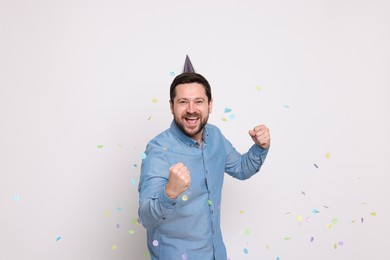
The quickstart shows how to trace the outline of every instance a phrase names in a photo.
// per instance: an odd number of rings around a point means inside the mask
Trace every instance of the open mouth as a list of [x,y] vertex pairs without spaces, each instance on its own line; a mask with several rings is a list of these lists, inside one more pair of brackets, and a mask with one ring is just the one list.
[[198,123],[199,119],[199,117],[185,117],[185,121],[186,121],[188,125],[196,125]]

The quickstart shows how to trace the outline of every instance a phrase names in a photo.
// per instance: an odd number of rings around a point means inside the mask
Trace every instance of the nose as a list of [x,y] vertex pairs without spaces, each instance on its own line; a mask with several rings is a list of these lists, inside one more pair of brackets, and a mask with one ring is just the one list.
[[193,113],[194,111],[194,102],[189,102],[187,108],[187,112],[189,113]]

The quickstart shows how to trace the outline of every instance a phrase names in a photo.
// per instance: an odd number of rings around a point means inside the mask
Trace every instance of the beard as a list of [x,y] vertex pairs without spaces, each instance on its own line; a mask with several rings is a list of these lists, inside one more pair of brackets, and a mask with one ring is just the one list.
[[[202,117],[201,114],[197,113],[191,113],[193,114],[187,113],[178,118],[177,116],[174,116],[174,120],[179,129],[185,134],[190,137],[193,138],[203,131],[204,128],[208,121],[208,113],[206,117]],[[199,123],[195,128],[189,128],[182,122],[185,121],[187,117],[198,117]]]

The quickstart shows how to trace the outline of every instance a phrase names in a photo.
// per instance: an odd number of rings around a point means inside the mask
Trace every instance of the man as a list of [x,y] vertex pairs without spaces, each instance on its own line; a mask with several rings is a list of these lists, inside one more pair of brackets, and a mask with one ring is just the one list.
[[255,143],[247,153],[241,155],[223,135],[217,127],[207,123],[209,115],[212,111],[213,102],[209,82],[201,75],[193,72],[192,66],[187,55],[185,69],[189,64],[191,69],[186,69],[172,81],[170,92],[170,108],[173,115],[173,121],[170,128],[160,134],[149,142],[146,149],[146,157],[143,161],[139,186],[140,200],[139,215],[141,223],[147,230],[147,244],[152,259],[167,260],[184,260],[188,259],[217,260],[227,260],[227,255],[220,228],[220,212],[222,184],[225,172],[235,178],[242,180],[246,179],[258,172],[266,157],[270,143],[269,129],[263,125],[257,126],[248,132]]

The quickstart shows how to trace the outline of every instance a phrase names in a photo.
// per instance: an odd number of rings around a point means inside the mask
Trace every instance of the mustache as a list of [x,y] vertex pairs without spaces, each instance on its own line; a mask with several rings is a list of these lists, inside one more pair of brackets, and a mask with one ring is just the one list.
[[182,116],[185,117],[195,117],[193,116],[197,117],[201,117],[201,114],[196,112],[192,113],[186,113]]

